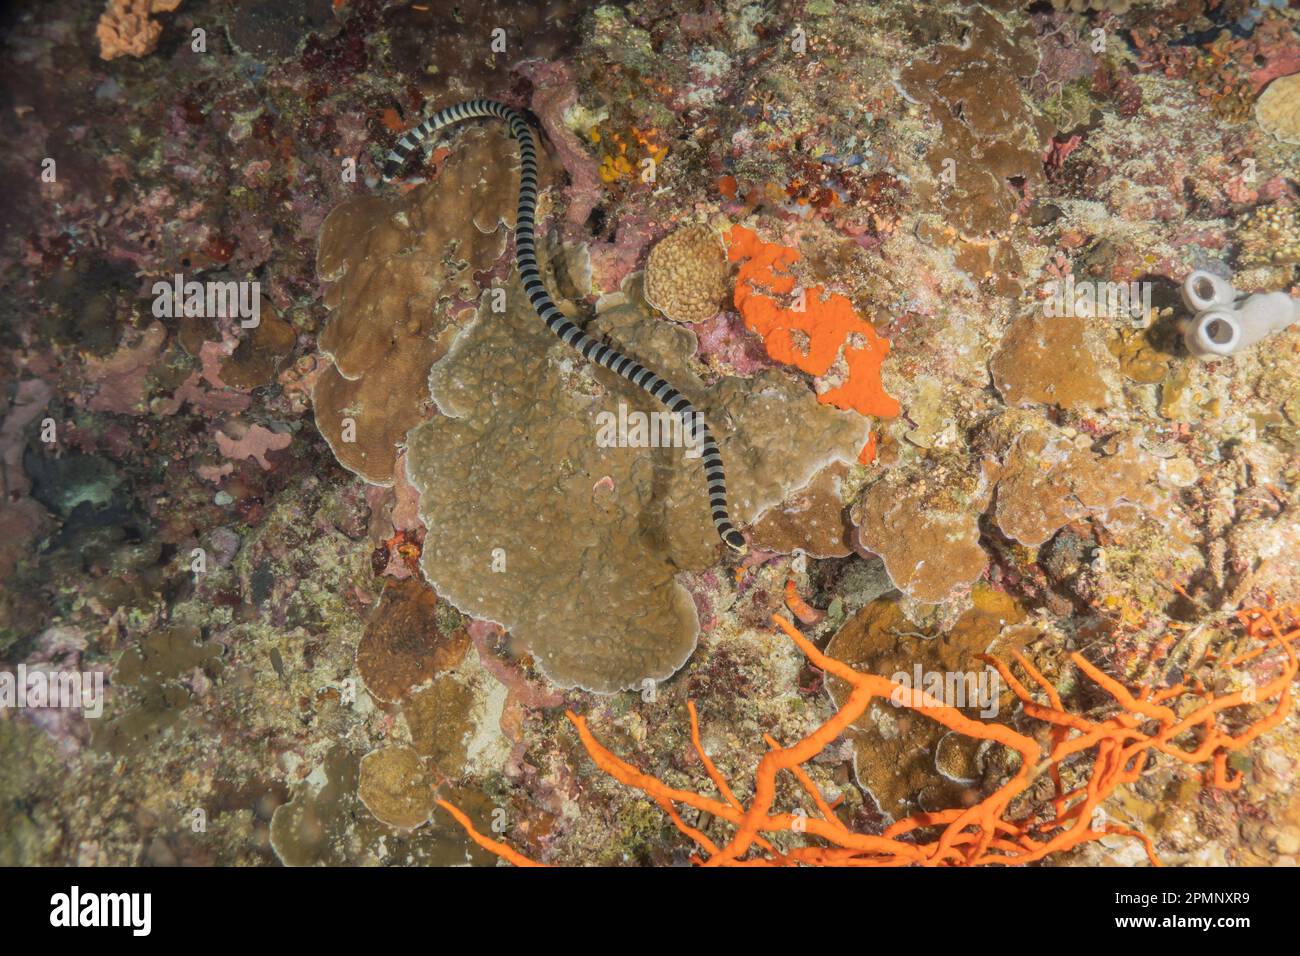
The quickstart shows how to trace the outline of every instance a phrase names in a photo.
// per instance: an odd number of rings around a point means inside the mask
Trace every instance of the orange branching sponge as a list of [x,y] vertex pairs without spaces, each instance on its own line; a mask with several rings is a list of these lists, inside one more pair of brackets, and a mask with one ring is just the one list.
[[820,402],[878,417],[897,417],[900,404],[884,390],[880,369],[889,351],[889,343],[858,315],[847,296],[827,293],[823,285],[804,288],[798,302],[788,308],[766,293],[787,296],[795,291],[797,281],[788,269],[802,257],[796,249],[761,241],[754,231],[736,224],[727,235],[729,260],[741,262],[733,300],[747,327],[762,337],[769,356],[815,376],[825,375],[842,355],[847,372],[842,383],[818,395]]
[[[588,754],[604,772],[651,797],[702,853],[695,861],[710,866],[830,865],[845,866],[1025,864],[1115,834],[1141,840],[1153,865],[1159,865],[1151,838],[1123,826],[1095,824],[1096,810],[1118,787],[1137,781],[1156,753],[1208,769],[1206,784],[1225,789],[1239,788],[1242,777],[1231,775],[1227,758],[1285,720],[1292,707],[1291,683],[1300,669],[1293,643],[1300,638],[1300,604],[1238,613],[1252,647],[1226,662],[1225,669],[1249,680],[1246,689],[1219,695],[1201,683],[1133,692],[1078,654],[1070,655],[1075,667],[1111,697],[1116,708],[1112,716],[1095,720],[1066,710],[1057,691],[1027,659],[1016,653],[1015,662],[1046,701],[1042,704],[1006,663],[989,658],[1022,704],[1024,716],[1049,725],[1047,749],[1035,738],[1003,725],[974,720],[922,693],[821,654],[784,616],[772,619],[815,665],[853,688],[841,709],[811,734],[787,748],[770,739],[771,749],[760,760],[749,805],[740,800],[702,748],[695,706],[688,703],[692,741],[719,798],[668,786],[613,754],[595,739],[583,717],[568,713]],[[892,699],[958,733],[1005,746],[1019,754],[1019,768],[1005,784],[973,806],[919,814],[894,823],[878,835],[853,831],[838,817],[802,767],[857,720],[877,697]],[[788,770],[810,798],[814,813],[773,811],[780,772]],[[1056,790],[1048,808],[1012,815],[1010,806],[1045,772]],[[681,817],[679,804],[719,818],[735,828],[723,847]],[[808,834],[816,844],[779,852],[765,836],[783,832]],[[1080,754],[1092,756],[1081,764],[1087,780],[1073,790],[1065,790],[1060,771],[1064,761],[1078,766]],[[521,862],[517,852],[480,836],[457,814],[477,842],[513,862]],[[1273,675],[1253,685],[1241,665],[1271,655],[1259,664]],[[1270,706],[1262,718],[1228,712]]]
[[466,814],[448,801],[438,800],[437,805],[448,812],[467,833],[475,843],[516,866],[523,867],[537,867],[546,865],[535,862],[502,842],[494,840],[480,833]]
[[816,624],[825,619],[825,613],[808,605],[799,594],[794,579],[788,579],[784,591],[784,598],[786,605],[803,624]]

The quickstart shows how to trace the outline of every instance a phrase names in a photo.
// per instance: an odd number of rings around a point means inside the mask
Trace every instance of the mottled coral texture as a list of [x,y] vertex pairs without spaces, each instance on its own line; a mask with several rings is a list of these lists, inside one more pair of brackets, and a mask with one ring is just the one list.
[[[1020,649],[1035,632],[1021,623],[1026,613],[1009,595],[983,587],[975,589],[971,607],[948,629],[940,633],[924,631],[907,619],[897,601],[883,598],[866,606],[833,635],[826,652],[858,670],[892,678],[905,674],[904,686],[927,691],[924,675],[937,674],[956,690],[952,675],[959,675],[961,699],[952,699],[970,718],[995,716],[1001,710],[1003,721],[1014,708],[998,706],[1010,703],[1010,691],[991,678],[979,656],[995,649],[1003,656]],[[847,737],[853,743],[855,776],[883,812],[896,819],[918,810],[933,811],[960,803],[963,793],[988,771],[997,772],[996,753],[979,753],[979,742],[953,733],[927,717],[911,713],[885,699],[878,699],[850,726]],[[834,677],[827,684],[837,706],[843,706],[852,688]],[[923,677],[919,686],[915,679],[918,667]],[[985,672],[981,697],[980,672]]]
[[990,11],[973,6],[969,12],[969,30],[960,44],[944,45],[912,60],[902,72],[902,85],[912,97],[926,104],[941,130],[925,157],[935,181],[923,185],[921,192],[961,233],[972,236],[1002,229],[1012,223],[1023,195],[1036,193],[1044,183],[1042,157],[1051,128],[1020,90],[1020,80],[1034,73],[1039,58],[1031,41],[1034,32],[1026,25],[1008,31]]
[[[467,613],[499,622],[527,643],[542,670],[557,684],[610,692],[671,675],[694,649],[698,627],[695,605],[673,576],[681,570],[711,566],[720,547],[710,519],[702,466],[680,448],[600,447],[598,413],[618,415],[620,403],[630,412],[665,414],[652,398],[613,374],[585,363],[538,322],[519,286],[511,284],[504,315],[484,308],[430,375],[433,396],[444,413],[411,431],[407,471],[421,494],[421,517],[432,530],[422,556],[423,571],[441,595]],[[783,373],[767,372],[753,379],[725,378],[705,389],[686,364],[695,344],[691,332],[654,319],[644,302],[635,297],[598,315],[588,330],[660,371],[705,414],[726,457],[732,518],[746,524],[804,484],[830,459],[853,460],[866,437],[866,422],[856,415],[819,406],[807,388]]]
[[680,228],[656,244],[648,258],[645,276],[645,295],[648,302],[673,320],[693,323],[702,322],[717,314],[728,287],[728,269],[725,251],[718,234],[707,224],[697,224]]
[[409,429],[427,414],[426,378],[431,364],[444,354],[456,311],[477,300],[480,288],[474,274],[488,270],[506,249],[508,227],[513,227],[519,178],[515,145],[501,129],[491,126],[467,130],[432,181],[399,195],[367,195],[342,204],[328,215],[320,235],[316,270],[329,284],[324,303],[335,311],[319,341],[319,348],[334,361],[317,379],[313,394],[317,424],[342,464],[371,482],[391,485],[397,448]]
[[988,468],[969,468],[963,460],[894,470],[872,485],[852,509],[859,545],[865,550],[881,555],[893,584],[909,596],[921,602],[934,603],[949,600],[981,576],[989,560],[980,545],[979,517],[989,502],[992,486]]
[[1008,331],[990,364],[993,381],[1006,403],[1013,406],[1054,405],[1069,411],[1081,411],[1107,409],[1117,404],[1121,398],[1118,361],[1107,349],[1103,332],[1096,322],[1073,316],[1051,316],[1036,310],[1019,318]]

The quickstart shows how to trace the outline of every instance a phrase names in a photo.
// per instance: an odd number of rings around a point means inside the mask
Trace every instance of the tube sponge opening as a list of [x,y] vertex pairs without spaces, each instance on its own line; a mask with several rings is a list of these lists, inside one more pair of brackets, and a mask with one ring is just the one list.
[[1193,312],[1201,312],[1216,306],[1231,306],[1236,298],[1236,292],[1227,280],[1204,270],[1198,270],[1191,273],[1184,282],[1182,290],[1184,301]]
[[1202,270],[1190,274],[1184,282],[1182,290],[1184,301],[1197,314],[1184,326],[1184,341],[1190,353],[1199,357],[1215,357],[1230,356],[1257,343],[1270,334],[1287,327],[1300,318],[1300,302],[1285,292],[1257,293],[1241,299],[1228,281]]
[[1216,310],[1202,313],[1193,320],[1185,336],[1189,351],[1198,356],[1223,355],[1232,355],[1240,346],[1242,335],[1241,327],[1234,315],[1225,311]]

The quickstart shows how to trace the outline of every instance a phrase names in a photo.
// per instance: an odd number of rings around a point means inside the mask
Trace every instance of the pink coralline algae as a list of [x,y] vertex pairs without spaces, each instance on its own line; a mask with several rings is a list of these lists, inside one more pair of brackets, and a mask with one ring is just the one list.
[[594,242],[590,246],[593,284],[600,289],[611,291],[619,289],[624,279],[634,271],[640,263],[644,252],[659,231],[655,224],[639,216],[627,216],[620,219],[615,238],[609,241]]
[[237,461],[252,457],[263,470],[270,470],[272,465],[265,456],[270,452],[287,448],[291,442],[292,438],[291,434],[274,432],[260,425],[247,426],[237,421],[225,424],[216,434],[216,440],[221,453],[228,458]]
[[157,403],[153,409],[156,414],[165,416],[175,414],[182,407],[188,404],[196,411],[206,416],[211,417],[242,412],[251,405],[251,398],[248,394],[227,389],[208,389],[203,387],[201,373],[195,372],[178,387],[172,396]]
[[740,316],[733,312],[722,312],[709,319],[694,326],[698,341],[698,356],[723,369],[742,376],[749,377],[763,370],[776,367],[776,363],[768,357],[761,338],[748,330]]
[[566,220],[574,224],[584,224],[604,193],[595,159],[587,152],[578,136],[564,124],[563,113],[578,101],[578,92],[571,68],[564,64],[532,61],[520,65],[519,72],[535,84],[530,106],[539,119],[549,141],[570,177],[570,184],[566,189],[568,201]]
[[158,357],[166,337],[166,328],[156,321],[140,334],[133,334],[134,342],[122,345],[109,357],[102,359],[92,357],[87,359],[85,365],[86,380],[96,386],[95,394],[87,401],[89,410],[128,414],[142,413],[146,377],[151,365]]

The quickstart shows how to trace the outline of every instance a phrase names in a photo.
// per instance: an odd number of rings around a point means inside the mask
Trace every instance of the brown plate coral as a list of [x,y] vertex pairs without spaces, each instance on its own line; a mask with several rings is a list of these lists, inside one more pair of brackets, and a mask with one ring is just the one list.
[[[680,667],[695,645],[698,626],[691,598],[673,577],[679,571],[712,565],[718,558],[701,474],[682,448],[601,447],[602,419],[665,413],[653,400],[610,372],[583,364],[537,320],[519,286],[511,285],[502,315],[485,306],[431,373],[431,392],[443,413],[411,431],[407,467],[426,526],[435,529],[422,554],[422,569],[439,593],[467,614],[499,622],[525,641],[545,673],[558,684],[608,692],[666,678]],[[811,391],[780,372],[769,372],[753,379],[727,378],[707,387],[689,370],[694,334],[655,319],[635,293],[631,301],[598,314],[588,330],[660,369],[707,417],[727,462],[732,514],[747,523],[806,484],[822,465],[834,459],[853,461],[866,438],[866,419],[819,405]]]
[[320,350],[333,361],[317,379],[313,396],[317,425],[343,465],[375,484],[391,484],[398,443],[426,413],[426,379],[431,366],[445,351],[457,308],[477,300],[480,288],[475,276],[491,268],[506,248],[508,231],[513,225],[519,176],[512,143],[499,129],[485,128],[467,131],[434,179],[398,196],[363,196],[332,210],[321,231],[317,259],[318,274],[330,283],[324,303],[335,312],[319,339]]

